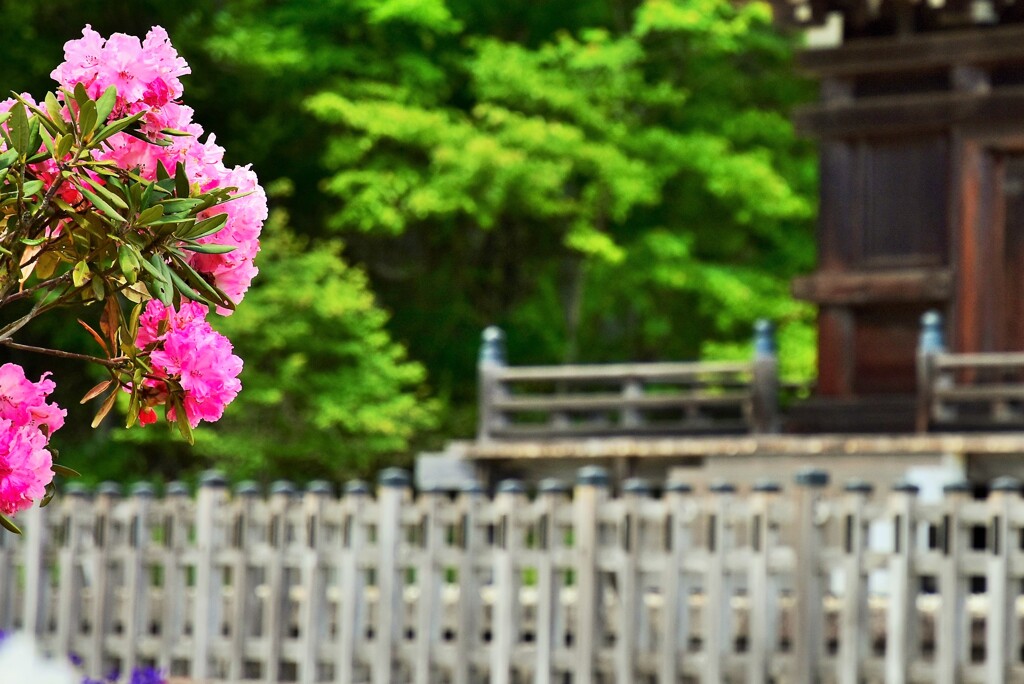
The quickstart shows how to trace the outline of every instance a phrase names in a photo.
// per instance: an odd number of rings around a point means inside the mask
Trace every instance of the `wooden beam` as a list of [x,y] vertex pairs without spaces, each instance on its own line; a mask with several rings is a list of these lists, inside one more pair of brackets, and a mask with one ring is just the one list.
[[885,73],[926,70],[961,64],[985,64],[1006,61],[1017,61],[1021,59],[1021,46],[1024,42],[1024,27],[1017,25],[1001,27],[894,37],[860,39],[835,48],[805,50],[798,55],[797,62],[800,68],[816,76],[848,76],[872,73]]
[[948,268],[909,268],[877,271],[857,271],[851,272],[823,271],[813,275],[793,279],[792,290],[795,297],[820,304],[847,305],[877,302],[939,302],[947,300],[952,293],[952,274]]
[[1024,120],[1024,87],[1016,86],[997,89],[987,93],[946,91],[931,93],[866,98],[847,105],[823,104],[801,108],[794,117],[798,129],[803,133],[824,138],[833,138],[884,132],[893,133],[904,130],[917,132],[946,128],[953,124],[964,124],[976,121],[991,122],[1001,120]]

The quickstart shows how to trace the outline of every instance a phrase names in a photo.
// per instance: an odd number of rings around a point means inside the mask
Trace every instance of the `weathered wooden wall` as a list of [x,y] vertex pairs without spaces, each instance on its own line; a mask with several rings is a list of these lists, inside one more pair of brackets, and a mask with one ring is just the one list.
[[1024,682],[1020,604],[1024,569],[1024,506],[1018,481],[996,481],[985,501],[954,485],[940,502],[922,503],[911,486],[877,494],[859,483],[828,489],[823,471],[803,472],[783,489],[769,483],[741,493],[726,484],[696,493],[683,483],[672,483],[656,496],[641,482],[631,481],[614,497],[603,470],[585,468],[573,489],[549,480],[531,497],[515,482],[505,482],[493,497],[479,490],[412,495],[403,472],[385,472],[375,494],[362,484],[351,485],[339,500],[321,483],[300,494],[281,483],[266,497],[249,485],[230,493],[222,479],[208,476],[194,499],[179,487],[156,499],[145,486],[124,499],[110,486],[90,497],[77,492],[21,517],[26,537],[0,536],[0,628],[32,630],[56,651],[77,651],[94,674],[151,662],[203,682],[565,682]]

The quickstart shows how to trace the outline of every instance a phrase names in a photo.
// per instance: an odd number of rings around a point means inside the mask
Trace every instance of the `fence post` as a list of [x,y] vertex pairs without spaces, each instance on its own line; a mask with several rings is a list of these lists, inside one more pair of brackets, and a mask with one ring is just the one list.
[[755,323],[752,401],[754,431],[760,433],[772,433],[779,431],[779,384],[777,351],[774,336],[774,326],[769,320],[761,319]]
[[732,524],[728,517],[734,502],[735,486],[727,482],[712,483],[709,489],[712,495],[708,524],[707,555],[704,583],[704,604],[702,610],[706,682],[722,682],[726,680],[724,661],[732,640],[732,580],[726,560],[733,546]]
[[378,591],[375,660],[372,682],[376,684],[390,684],[397,680],[396,667],[402,635],[401,630],[403,610],[403,583],[401,579],[400,548],[402,537],[402,506],[410,485],[409,475],[401,469],[390,468],[381,472],[378,479],[379,518],[377,539],[379,563],[377,571],[377,585]]
[[873,494],[873,486],[868,482],[861,480],[851,480],[845,484],[846,498],[842,533],[843,541],[843,598],[840,610],[838,656],[836,661],[839,684],[860,684],[863,680],[863,660],[867,654],[868,634],[867,580],[864,568],[864,561],[867,544],[868,521],[866,513],[867,500]]
[[685,579],[683,564],[688,553],[692,551],[692,533],[690,525],[697,515],[696,504],[688,499],[692,492],[692,486],[683,482],[670,482],[666,488],[668,514],[666,518],[666,538],[667,552],[664,587],[663,627],[661,631],[661,660],[659,669],[661,682],[674,683],[678,681],[681,668],[681,655],[687,650],[690,633],[689,595],[689,584]]
[[602,617],[603,601],[601,580],[597,560],[599,548],[600,511],[608,496],[609,478],[606,470],[597,466],[587,466],[579,469],[574,497],[574,520],[577,602],[576,606],[575,647],[575,663],[576,667],[573,682],[596,682],[596,659],[604,629]]
[[457,508],[460,512],[458,527],[462,530],[457,535],[461,541],[458,568],[458,594],[456,650],[452,679],[453,684],[469,684],[476,681],[473,659],[479,645],[479,631],[478,618],[481,614],[480,582],[477,573],[476,561],[484,545],[478,528],[481,508],[484,496],[483,486],[472,481],[464,486],[457,500]]
[[771,678],[771,658],[777,645],[777,591],[771,570],[771,558],[776,539],[772,519],[777,499],[781,491],[781,485],[773,481],[763,481],[755,484],[751,498],[749,519],[750,531],[751,562],[748,574],[749,647],[747,684],[765,684]]
[[539,483],[537,505],[539,509],[538,526],[536,638],[536,656],[534,684],[553,684],[553,652],[556,641],[563,637],[565,627],[556,589],[556,568],[552,558],[557,554],[560,541],[556,536],[559,528],[557,521],[559,512],[567,503],[569,488],[566,483],[556,479],[548,478]]
[[887,619],[885,663],[886,684],[903,684],[908,681],[909,665],[917,654],[916,603],[916,577],[914,571],[914,554],[916,527],[914,503],[918,490],[918,486],[905,482],[894,485],[890,504],[894,530],[894,552],[889,558],[888,580],[889,588]]
[[87,654],[83,654],[87,670],[98,675],[107,671],[110,664],[106,655],[105,642],[112,603],[110,599],[111,589],[109,575],[113,525],[112,521],[115,506],[121,495],[121,487],[117,483],[103,482],[98,486],[95,504],[94,533],[94,554],[92,568],[92,580],[93,584],[91,614],[89,618],[92,630],[86,643]]
[[522,542],[516,513],[525,505],[525,484],[517,480],[505,480],[499,484],[495,501],[496,542],[493,553],[493,585],[495,597],[492,613],[491,673],[490,684],[509,684],[513,681],[514,653],[519,633],[519,575],[517,565],[522,549]]
[[936,674],[937,684],[958,684],[961,680],[961,666],[968,661],[970,642],[966,605],[967,579],[961,572],[961,560],[966,549],[969,533],[961,523],[961,507],[969,498],[971,487],[967,481],[946,484],[943,489],[943,519],[940,531],[940,550],[942,555],[938,577],[941,607],[936,628]]
[[[194,510],[188,486],[184,482],[172,481],[165,487],[163,537],[164,548],[163,553],[164,582],[163,591],[165,596],[184,596],[187,590],[184,563],[189,551],[188,520],[190,513]],[[179,654],[177,649],[185,636],[186,602],[182,600],[165,600],[163,606],[159,667],[171,671]]]
[[315,684],[318,680],[319,648],[326,636],[326,585],[323,573],[322,554],[325,525],[324,518],[326,504],[333,493],[330,483],[322,480],[314,480],[307,485],[303,500],[304,520],[304,553],[301,566],[302,598],[299,619],[300,648],[299,665],[299,684]]
[[921,322],[921,330],[917,353],[917,390],[918,396],[916,422],[917,432],[927,432],[930,426],[934,399],[933,391],[937,380],[935,376],[935,355],[945,352],[945,346],[942,315],[937,310],[930,310],[922,315]]
[[42,637],[45,626],[44,603],[48,580],[49,570],[46,566],[44,552],[50,534],[46,522],[46,512],[36,503],[21,515],[21,523],[26,531],[23,546],[24,599],[22,630],[37,638]]
[[820,552],[821,546],[821,517],[818,510],[824,488],[828,485],[829,477],[827,471],[811,468],[799,470],[795,478],[797,489],[797,531],[795,593],[796,601],[793,632],[794,660],[794,683],[799,684],[816,684],[820,679],[820,665],[824,627],[823,604],[823,584]]
[[201,681],[210,677],[212,641],[220,635],[220,613],[222,597],[222,584],[216,557],[221,538],[219,526],[219,513],[226,499],[227,480],[221,472],[208,471],[201,476],[196,505],[196,549],[195,592],[193,623],[191,678]]
[[136,482],[129,491],[131,497],[128,536],[128,546],[125,557],[125,592],[127,599],[123,610],[125,621],[123,632],[125,636],[122,666],[123,671],[130,672],[137,666],[137,653],[136,649],[139,639],[145,635],[150,608],[150,596],[145,563],[147,552],[151,539],[149,520],[154,494],[154,487],[146,482]]
[[254,602],[250,595],[251,585],[249,554],[252,550],[252,531],[253,509],[262,490],[255,481],[247,480],[238,483],[235,488],[235,509],[229,545],[232,549],[234,554],[232,569],[232,603],[230,611],[232,641],[228,661],[227,677],[231,680],[241,680],[246,678],[245,665],[246,661],[245,646],[252,629]]
[[268,540],[270,553],[267,559],[265,581],[267,590],[264,617],[264,630],[266,662],[261,676],[266,684],[275,684],[280,680],[281,659],[289,595],[285,559],[289,543],[288,534],[288,519],[293,497],[298,493],[294,484],[287,480],[277,480],[271,484],[269,502]]
[[[88,506],[89,494],[85,487],[77,483],[67,486],[60,501],[60,506],[62,521],[62,541],[58,554],[58,561],[60,570],[57,603],[58,612],[56,642],[54,646],[56,653],[70,653],[75,639],[80,634],[81,614],[82,574],[79,569],[84,559],[82,553],[85,526],[91,522],[92,508]],[[5,578],[0,575],[0,583]]]
[[1001,477],[994,480],[990,488],[988,503],[990,519],[989,542],[989,556],[986,575],[986,590],[988,601],[988,613],[986,622],[985,667],[985,681],[989,684],[1009,681],[1011,674],[1008,666],[1010,661],[1017,662],[1017,638],[1016,591],[1010,591],[1010,565],[1014,547],[1019,543],[1017,538],[1011,536],[1012,527],[1011,522],[1015,505],[1020,501],[1021,481],[1011,477]]
[[616,680],[622,684],[632,684],[636,679],[637,641],[640,634],[640,613],[642,593],[638,580],[638,553],[640,549],[640,536],[643,500],[651,495],[651,487],[647,481],[639,478],[630,478],[623,485],[623,507],[619,542],[621,550],[617,582],[619,610],[619,622],[617,630],[615,662],[616,666]]
[[443,579],[439,565],[439,557],[443,544],[444,527],[441,521],[441,507],[446,495],[443,490],[435,489],[421,492],[419,501],[422,512],[421,523],[421,553],[416,572],[416,580],[419,591],[415,633],[416,637],[414,677],[415,684],[430,684],[436,680],[435,665],[436,650],[443,607],[441,601],[441,591]]
[[497,376],[498,371],[507,365],[507,359],[504,332],[496,326],[489,326],[482,332],[482,341],[478,361],[478,441],[489,441],[493,429],[502,427],[504,422],[502,412],[494,409],[494,400],[502,394],[503,388]]
[[357,480],[346,484],[342,508],[343,512],[341,548],[339,549],[340,563],[341,594],[338,612],[339,650],[335,670],[337,684],[353,684],[361,679],[357,677],[357,655],[362,637],[365,633],[365,614],[364,599],[365,575],[360,560],[367,543],[367,532],[362,520],[362,513],[367,504],[370,488],[365,482]]

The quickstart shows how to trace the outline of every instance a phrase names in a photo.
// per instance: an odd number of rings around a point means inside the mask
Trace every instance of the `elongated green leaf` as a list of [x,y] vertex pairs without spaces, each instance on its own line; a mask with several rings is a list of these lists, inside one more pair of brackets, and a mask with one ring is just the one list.
[[83,260],[76,263],[72,272],[72,282],[75,287],[82,287],[90,274],[90,270],[87,262]]
[[190,194],[190,184],[184,166],[181,162],[177,162],[175,170],[175,187],[176,193],[179,198],[187,198]]
[[229,253],[235,250],[236,246],[227,245],[209,244],[183,243],[180,248],[198,253],[209,254],[222,254]]
[[0,526],[15,534],[19,535],[23,534],[20,528],[9,518],[5,514],[0,514]]
[[113,85],[108,87],[96,102],[96,110],[98,121],[104,123],[110,115],[116,103],[117,89]]
[[53,463],[53,472],[64,477],[81,477],[83,474],[72,468],[67,467],[69,466],[62,466],[58,463]]
[[11,110],[11,121],[9,125],[12,146],[20,153],[26,155],[34,150],[29,150],[29,140],[30,136],[29,123],[25,106],[19,102],[14,105]]
[[107,139],[111,136],[123,131],[138,121],[142,116],[142,112],[131,116],[117,120],[101,128],[92,139],[91,145],[94,146]]
[[[96,193],[102,196],[110,205],[120,207],[121,209],[128,210],[129,206],[122,198],[112,191],[102,183],[92,178],[84,177],[84,180],[90,184],[95,189]],[[113,186],[115,183],[114,179],[110,179]]]
[[219,232],[227,221],[228,217],[227,213],[219,213],[196,223],[192,228],[180,235],[181,239],[199,239]]
[[162,205],[158,204],[143,210],[139,215],[135,223],[138,226],[144,226],[152,223],[163,216],[164,208]]
[[24,196],[29,196],[34,195],[42,190],[44,186],[43,182],[39,180],[33,180],[31,181],[26,181],[23,185],[23,190]]
[[74,139],[72,135],[66,134],[60,136],[56,143],[56,157],[59,159],[64,159],[69,155]]
[[63,121],[63,108],[53,92],[48,92],[45,97],[44,102],[46,109],[50,119],[55,122]]
[[165,213],[172,214],[188,211],[199,207],[204,203],[203,200],[185,197],[187,198],[174,198],[160,201],[164,208]]
[[173,268],[168,270],[175,289],[185,297],[194,301],[204,302],[204,298],[186,283]]
[[117,221],[122,221],[125,219],[113,209],[107,202],[102,199],[95,193],[85,188],[84,185],[80,185],[79,189],[86,198],[98,209],[111,218]]

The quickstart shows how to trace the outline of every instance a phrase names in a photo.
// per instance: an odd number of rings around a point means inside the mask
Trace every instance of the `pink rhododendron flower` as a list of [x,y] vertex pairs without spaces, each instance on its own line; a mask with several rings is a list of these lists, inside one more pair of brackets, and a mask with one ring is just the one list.
[[66,412],[55,404],[45,401],[56,385],[44,374],[37,383],[29,381],[21,367],[15,364],[7,363],[0,367],[0,512],[9,515],[25,508],[44,496],[46,487],[53,480],[52,457],[47,448],[49,436],[63,425]]
[[[152,406],[167,403],[168,386],[160,378],[172,379],[180,384],[184,394],[182,402],[190,425],[194,428],[203,420],[213,422],[222,416],[225,406],[231,402],[242,388],[237,377],[242,369],[242,360],[232,353],[232,345],[226,337],[214,331],[205,318],[207,309],[198,303],[190,302],[183,303],[179,312],[157,300],[150,300],[142,314],[136,344],[141,349],[149,352],[150,364],[156,377],[146,380],[145,417],[140,412],[140,425],[155,422]],[[173,407],[168,414],[170,421],[177,419]]]
[[[254,172],[248,167],[227,168],[223,162],[224,149],[216,144],[212,133],[202,142],[203,128],[192,120],[194,110],[178,101],[184,91],[179,76],[191,73],[188,65],[173,48],[164,29],[154,26],[141,43],[137,37],[115,33],[106,40],[87,25],[81,38],[65,43],[65,61],[51,73],[69,92],[80,82],[94,99],[112,85],[117,89],[117,104],[111,116],[115,118],[142,112],[141,132],[154,140],[165,129],[181,130],[190,135],[172,137],[168,146],[160,146],[124,133],[113,135],[97,158],[114,162],[121,168],[136,169],[141,176],[151,180],[156,177],[158,163],[173,173],[178,163],[183,164],[190,183],[204,192],[218,188],[234,187],[243,196],[208,211],[201,218],[218,213],[228,213],[228,219],[222,231],[202,239],[204,243],[234,246],[233,252],[219,255],[193,255],[189,265],[205,275],[235,303],[240,302],[258,271],[253,262],[259,250],[258,238],[267,214],[267,200]],[[231,310],[219,307],[218,313],[229,315]],[[67,197],[66,201],[81,201],[80,197]]]

